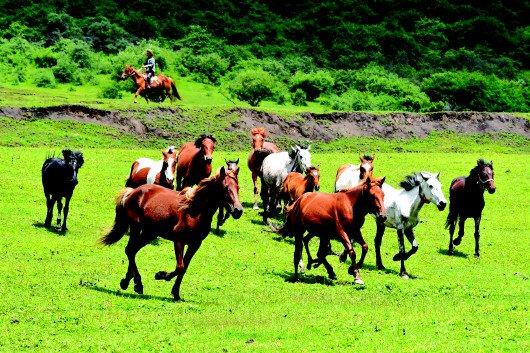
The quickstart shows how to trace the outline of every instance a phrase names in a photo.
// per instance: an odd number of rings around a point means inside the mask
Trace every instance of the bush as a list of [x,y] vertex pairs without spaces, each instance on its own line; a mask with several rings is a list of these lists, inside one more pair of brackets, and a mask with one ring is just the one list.
[[297,89],[292,95],[291,100],[292,98],[292,104],[294,105],[301,106],[305,106],[307,105],[306,100],[306,96],[305,92],[301,89]]
[[334,79],[329,71],[316,71],[318,72],[308,73],[297,72],[291,80],[290,84],[290,88],[291,92],[295,92],[296,90],[301,89],[305,93],[307,101],[313,101],[317,98],[322,94],[331,93],[334,83]]
[[70,83],[72,82],[77,83],[79,79],[78,72],[78,68],[74,62],[66,58],[62,58],[58,60],[57,65],[53,67],[53,74],[58,82],[63,83]]
[[181,60],[181,63],[196,80],[205,83],[211,83],[215,85],[218,85],[222,76],[226,73],[229,65],[228,61],[220,57],[219,54],[214,53],[202,55],[194,55],[189,49],[184,49],[179,52]]
[[34,60],[38,68],[49,68],[54,66],[57,65],[57,59],[55,56],[45,53],[47,54],[42,54],[35,57]]
[[37,87],[50,88],[55,88],[57,84],[54,76],[51,70],[38,70],[35,75],[36,75],[34,82]]
[[248,69],[237,72],[232,80],[228,82],[227,88],[231,95],[239,99],[248,103],[252,106],[258,106],[261,101],[268,98],[273,98],[277,96],[278,88],[282,84],[275,80],[273,76],[266,72],[260,69],[255,70],[251,69]]
[[386,94],[374,94],[370,92],[364,92],[352,89],[340,96],[334,95],[325,100],[325,104],[336,110],[349,111],[383,111],[400,110],[400,103],[396,98]]
[[101,92],[100,97],[110,99],[120,99],[124,96],[120,90],[118,85],[111,85],[103,88]]

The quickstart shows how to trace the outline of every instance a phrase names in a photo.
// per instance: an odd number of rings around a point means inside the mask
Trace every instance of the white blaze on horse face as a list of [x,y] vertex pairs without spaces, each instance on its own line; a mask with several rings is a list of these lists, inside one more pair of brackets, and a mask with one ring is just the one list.
[[165,174],[166,180],[171,181],[174,179],[173,168],[175,164],[175,158],[170,157],[167,161],[167,168],[165,172]]
[[308,149],[299,148],[300,167],[301,167],[302,170],[307,170],[310,166],[311,168],[311,156],[309,151],[309,147]]

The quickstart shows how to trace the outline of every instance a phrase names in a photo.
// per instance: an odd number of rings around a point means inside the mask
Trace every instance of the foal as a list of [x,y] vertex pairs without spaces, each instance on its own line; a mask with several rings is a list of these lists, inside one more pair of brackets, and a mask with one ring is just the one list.
[[[464,223],[467,218],[474,218],[475,224],[475,256],[479,258],[480,254],[479,244],[481,215],[485,205],[484,196],[484,191],[487,189],[490,194],[494,193],[496,189],[492,162],[479,159],[476,166],[470,171],[470,175],[466,177],[458,177],[453,180],[450,187],[450,198],[449,213],[447,217],[446,225],[449,229],[450,238],[448,252],[451,256],[454,248],[453,245],[459,245],[464,234]],[[459,220],[459,230],[458,237],[453,240],[453,236],[457,220]]]
[[167,150],[162,151],[162,159],[158,161],[153,160],[149,158],[139,158],[132,164],[129,177],[126,183],[126,187],[134,188],[144,184],[157,184],[173,190],[174,185],[173,185],[176,168],[176,157],[177,157],[174,146],[169,146]]
[[320,178],[320,172],[318,167],[309,167],[306,171],[305,178],[301,173],[295,172],[289,173],[283,183],[282,189],[280,194],[280,198],[284,201],[286,205],[291,204],[298,199],[302,195],[307,192],[319,191],[320,187],[319,176]]
[[[220,207],[218,213],[217,220],[216,231],[219,232],[220,228],[226,221],[229,218],[230,214],[229,210],[225,207]],[[233,171],[235,175],[238,175],[239,170],[238,161],[239,163],[239,158],[236,160],[224,160],[227,166],[226,170]]]

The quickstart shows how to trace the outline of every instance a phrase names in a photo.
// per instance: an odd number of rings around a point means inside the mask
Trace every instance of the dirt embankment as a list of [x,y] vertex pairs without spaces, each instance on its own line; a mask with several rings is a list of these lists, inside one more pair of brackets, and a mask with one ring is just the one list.
[[[246,134],[252,127],[265,126],[272,137],[280,137],[296,140],[327,141],[340,137],[357,136],[370,136],[388,138],[426,137],[431,131],[452,131],[458,133],[513,133],[530,138],[530,121],[504,113],[458,112],[441,112],[424,114],[406,113],[394,113],[381,115],[368,113],[337,113],[321,114],[303,113],[293,117],[285,118],[274,114],[248,109],[237,108],[226,111],[226,119],[218,115],[214,118],[226,123],[219,125],[219,129],[231,132],[242,132]],[[173,122],[188,121],[194,118],[180,109],[163,108],[140,112],[136,111],[108,111],[73,105],[43,108],[0,108],[0,115],[18,119],[50,119],[61,120],[70,119],[83,122],[103,124],[140,137],[155,137],[178,138],[184,133],[179,130],[180,124],[157,124],[157,118],[170,117]],[[234,122],[234,113],[238,117]]]

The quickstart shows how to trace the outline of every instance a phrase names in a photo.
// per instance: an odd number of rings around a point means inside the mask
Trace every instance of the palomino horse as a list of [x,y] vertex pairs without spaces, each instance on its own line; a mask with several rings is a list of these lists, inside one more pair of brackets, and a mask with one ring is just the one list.
[[47,204],[47,213],[44,225],[50,228],[53,215],[53,208],[56,201],[57,203],[57,226],[61,225],[61,212],[63,207],[62,198],[65,198],[64,213],[64,219],[60,231],[64,233],[67,229],[67,218],[69,210],[69,205],[74,189],[78,183],[77,175],[84,162],[83,156],[81,152],[66,149],[62,151],[64,159],[53,157],[46,159],[42,167],[42,182]]
[[[485,205],[484,196],[484,191],[487,189],[490,194],[494,193],[496,189],[492,162],[479,159],[476,166],[470,171],[470,175],[466,177],[458,177],[453,180],[450,187],[450,199],[449,212],[445,226],[449,228],[450,239],[448,253],[453,254],[453,245],[459,245],[464,234],[464,223],[467,218],[474,218],[475,224],[475,256],[480,257],[480,251],[479,244],[481,215]],[[453,240],[453,236],[457,220],[459,220],[459,230],[458,237]]]
[[157,184],[172,189],[174,187],[173,182],[176,169],[176,160],[177,156],[174,146],[170,146],[167,150],[162,151],[162,159],[158,161],[153,160],[149,158],[139,158],[132,164],[129,177],[126,183],[126,187],[136,188],[137,187],[144,184]]
[[307,192],[319,191],[320,187],[320,171],[318,167],[310,167],[306,170],[305,177],[300,173],[296,172],[292,172],[288,174],[284,181],[280,194],[280,199],[282,199],[286,205],[291,204],[295,201],[302,195]]
[[[368,213],[375,214],[380,221],[385,221],[386,213],[384,206],[384,194],[381,188],[385,178],[375,179],[368,177],[356,187],[339,193],[326,193],[312,192],[306,193],[296,200],[292,206],[288,206],[286,223],[279,231],[283,236],[295,236],[294,264],[295,278],[298,279],[298,269],[301,263],[304,239],[303,235],[307,231],[309,237],[317,236],[321,239],[318,254],[318,262],[324,264],[330,278],[335,280],[336,276],[332,267],[326,259],[331,238],[338,238],[342,243],[352,262],[348,272],[355,277],[355,283],[360,284],[364,283],[360,275],[359,270],[363,263],[368,247],[361,234],[361,228]],[[358,264],[356,264],[356,254],[349,239],[353,239],[362,246],[362,254]],[[314,262],[309,256],[308,263]]]
[[169,77],[162,75],[158,75],[152,78],[149,89],[146,86],[146,76],[130,65],[126,65],[120,77],[121,79],[125,79],[131,77],[135,83],[136,87],[135,98],[134,102],[137,103],[137,97],[141,96],[145,98],[147,103],[150,100],[158,102],[164,101],[167,96],[172,103],[174,97],[180,100],[182,99],[179,94],[173,80]]
[[[377,221],[377,231],[375,239],[376,257],[376,264],[379,269],[384,269],[381,258],[380,247],[386,226],[397,230],[399,248],[399,252],[393,258],[394,261],[401,261],[400,275],[404,278],[409,278],[403,262],[418,250],[418,243],[414,236],[413,229],[419,222],[418,215],[423,205],[430,202],[434,203],[440,211],[444,209],[447,203],[442,191],[439,175],[425,172],[421,172],[406,177],[400,184],[403,189],[397,190],[386,183],[382,185],[382,189],[385,195],[384,199],[384,203],[387,214],[386,222]],[[412,246],[411,250],[405,254],[404,238],[403,233],[405,235]],[[346,257],[345,252],[341,256],[341,261],[345,261]]]
[[[113,229],[101,238],[101,244],[110,245],[119,241],[129,229],[130,235],[129,240],[125,250],[129,263],[125,277],[119,282],[122,289],[127,289],[130,280],[134,278],[134,291],[143,294],[143,286],[140,274],[135,261],[135,257],[138,251],[159,236],[174,242],[174,248],[176,259],[176,269],[171,272],[160,271],[154,276],[158,280],[164,280],[168,281],[177,276],[172,291],[175,300],[180,300],[180,285],[192,258],[210,231],[213,216],[219,207],[226,207],[236,220],[242,215],[243,209],[239,200],[239,188],[237,174],[222,167],[217,175],[200,182],[198,186],[187,193],[170,190],[157,185],[149,184],[143,185],[135,189],[127,188],[122,191],[116,201],[116,213]],[[184,248],[187,244],[187,249],[184,255]]]
[[212,169],[211,165],[213,152],[214,152],[216,140],[212,135],[207,135],[203,134],[194,142],[187,142],[180,148],[177,159],[177,169],[176,178],[178,191],[185,187],[194,185],[199,183],[201,180],[210,176]]
[[355,187],[359,182],[368,176],[371,176],[373,172],[373,162],[376,156],[363,155],[365,156],[359,156],[360,160],[360,165],[346,164],[339,167],[337,171],[335,185],[335,192]]
[[[229,210],[224,207],[220,207],[219,210],[218,214],[217,219],[216,231],[219,232],[220,228],[226,221],[229,218],[230,214]],[[233,171],[235,175],[238,175],[239,169],[238,162],[239,164],[239,158],[236,160],[225,160],[226,166],[227,164],[226,170]]]
[[263,215],[263,221],[267,224],[268,215],[275,213],[278,205],[278,197],[284,180],[290,172],[296,171],[301,173],[311,167],[310,145],[306,148],[297,145],[289,150],[289,152],[285,151],[269,154],[263,161],[261,172],[261,196],[263,203],[264,210]]
[[252,174],[252,178],[254,189],[254,205],[253,207],[256,211],[258,208],[258,196],[257,179],[260,174],[263,161],[265,157],[272,153],[275,153],[279,151],[279,148],[273,143],[264,140],[266,139],[267,133],[266,129],[262,127],[259,127],[251,129],[252,143],[252,149],[249,155],[247,162],[248,167]]

